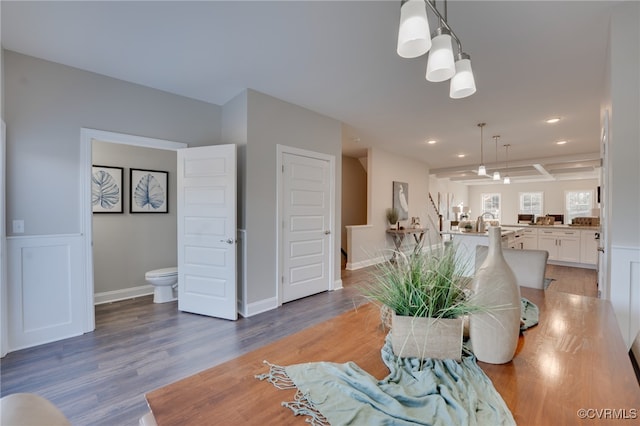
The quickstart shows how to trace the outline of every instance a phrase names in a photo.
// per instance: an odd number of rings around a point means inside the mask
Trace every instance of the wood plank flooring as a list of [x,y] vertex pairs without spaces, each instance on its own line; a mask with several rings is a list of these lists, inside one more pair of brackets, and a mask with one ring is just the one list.
[[[153,304],[151,296],[96,306],[96,330],[91,333],[57,342],[10,353],[0,361],[0,395],[20,392],[33,392],[48,398],[61,409],[75,426],[91,425],[137,425],[140,417],[148,411],[144,397],[145,393],[229,360],[283,337],[333,317],[364,302],[357,289],[357,285],[367,281],[370,268],[357,271],[343,271],[343,290],[323,293],[286,304],[279,309],[233,322],[178,312],[176,303]],[[595,271],[549,265],[547,277],[556,278],[548,290],[595,295]]]

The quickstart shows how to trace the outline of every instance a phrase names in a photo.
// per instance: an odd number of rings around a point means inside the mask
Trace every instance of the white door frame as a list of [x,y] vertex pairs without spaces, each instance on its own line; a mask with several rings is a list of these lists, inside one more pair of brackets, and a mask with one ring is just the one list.
[[330,246],[328,287],[326,288],[330,291],[335,289],[334,281],[335,267],[335,241],[336,236],[335,223],[335,197],[336,191],[335,174],[335,156],[278,144],[276,147],[277,153],[277,161],[276,198],[277,196],[276,231],[277,235],[276,242],[277,257],[276,272],[277,281],[276,290],[277,301],[279,306],[283,305],[282,296],[282,281],[284,265],[284,255],[283,238],[284,228],[283,205],[283,173],[281,172],[283,168],[283,158],[284,154],[289,154],[308,157],[329,162],[330,186],[330,201],[331,205],[330,212],[331,232],[328,247]]
[[602,125],[600,145],[601,166],[600,173],[600,214],[601,220],[600,224],[601,230],[598,245],[605,251],[602,253],[598,252],[598,283],[599,297],[604,299],[611,300],[610,288],[611,288],[609,268],[611,253],[610,237],[609,230],[611,229],[610,222],[610,215],[611,209],[609,199],[611,177],[612,173],[609,154],[609,110],[605,108],[602,112]]
[[6,126],[4,121],[0,119],[0,316],[0,357],[4,357],[8,351],[8,307],[7,302],[8,292],[7,288],[6,235],[5,197],[6,189],[5,181],[6,171]]
[[189,146],[184,143],[100,130],[81,128],[80,161],[81,165],[79,186],[81,207],[81,234],[83,239],[84,255],[84,278],[82,286],[86,303],[86,314],[84,322],[84,333],[95,330],[94,290],[93,269],[92,219],[93,215],[91,205],[92,146],[92,141],[97,140],[104,142],[175,151]]

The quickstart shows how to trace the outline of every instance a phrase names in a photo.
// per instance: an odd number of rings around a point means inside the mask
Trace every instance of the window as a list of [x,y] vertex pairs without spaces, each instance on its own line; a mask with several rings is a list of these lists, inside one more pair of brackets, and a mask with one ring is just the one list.
[[[490,213],[494,216],[493,219],[500,220],[501,197],[501,193],[482,193],[481,196],[482,210],[481,214]],[[489,219],[486,215],[484,219]]]
[[544,208],[543,207],[543,192],[523,192],[519,194],[519,214],[530,214],[535,216],[539,216],[543,215]]
[[571,223],[573,218],[583,216],[591,216],[591,210],[593,207],[593,190],[582,190],[578,191],[565,191],[565,223]]

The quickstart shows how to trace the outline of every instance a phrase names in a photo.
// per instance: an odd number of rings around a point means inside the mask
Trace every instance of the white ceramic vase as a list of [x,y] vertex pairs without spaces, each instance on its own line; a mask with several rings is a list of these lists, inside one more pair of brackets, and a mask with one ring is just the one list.
[[469,333],[474,354],[479,361],[494,364],[502,364],[511,361],[514,357],[518,342],[520,329],[521,311],[520,291],[513,272],[505,260],[502,251],[500,227],[490,227],[488,231],[489,237],[489,246],[487,258],[477,270],[473,282],[474,297],[477,303],[487,307],[489,311],[470,315]]

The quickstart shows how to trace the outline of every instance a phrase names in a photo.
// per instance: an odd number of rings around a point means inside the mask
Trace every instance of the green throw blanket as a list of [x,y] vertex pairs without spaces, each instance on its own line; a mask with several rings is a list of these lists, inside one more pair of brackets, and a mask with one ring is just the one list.
[[[479,425],[516,425],[513,416],[490,380],[479,367],[472,353],[466,351],[461,361],[406,358],[398,358],[393,354],[389,334],[381,351],[383,361],[390,371],[389,375],[380,381],[352,362],[341,364],[326,362],[305,363],[282,367],[270,364],[269,372],[255,377],[261,380],[267,380],[279,389],[298,389],[294,401],[282,403],[297,415],[308,415],[307,421],[315,426],[334,425],[380,425],[389,426],[420,425]],[[524,329],[537,324],[538,310],[536,306],[524,298],[522,305]]]

